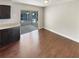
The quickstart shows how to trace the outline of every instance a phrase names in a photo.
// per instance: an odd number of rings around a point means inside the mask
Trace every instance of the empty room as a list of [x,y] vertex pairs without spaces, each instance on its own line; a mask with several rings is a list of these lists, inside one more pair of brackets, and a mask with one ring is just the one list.
[[79,58],[79,0],[0,0],[0,58]]

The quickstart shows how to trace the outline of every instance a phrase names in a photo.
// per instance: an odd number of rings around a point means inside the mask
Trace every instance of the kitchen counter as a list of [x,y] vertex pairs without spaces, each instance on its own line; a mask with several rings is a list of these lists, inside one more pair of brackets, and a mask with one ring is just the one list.
[[9,28],[21,26],[20,25],[19,23],[12,22],[14,23],[10,22],[12,23],[4,23],[0,24],[0,30],[6,29]]

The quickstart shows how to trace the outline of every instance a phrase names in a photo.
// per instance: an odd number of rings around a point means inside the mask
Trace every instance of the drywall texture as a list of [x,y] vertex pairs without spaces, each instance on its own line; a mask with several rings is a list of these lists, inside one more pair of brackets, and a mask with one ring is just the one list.
[[[79,0],[77,0],[73,1],[64,3],[54,4],[50,4],[46,9],[45,7],[45,11],[44,14],[45,12],[45,17],[44,26],[45,28],[60,34],[69,38],[70,38],[75,41],[79,42]],[[52,1],[51,3],[53,3]]]
[[0,5],[11,5],[11,18],[9,19],[3,20],[5,19],[0,19],[0,29],[3,29],[11,27],[20,26],[20,14],[21,10],[34,10],[35,12],[35,10],[39,12],[39,15],[38,18],[39,16],[38,21],[38,28],[42,28],[43,26],[43,8],[42,7],[38,7],[30,5],[23,4],[17,3],[15,3],[10,0],[0,0]]

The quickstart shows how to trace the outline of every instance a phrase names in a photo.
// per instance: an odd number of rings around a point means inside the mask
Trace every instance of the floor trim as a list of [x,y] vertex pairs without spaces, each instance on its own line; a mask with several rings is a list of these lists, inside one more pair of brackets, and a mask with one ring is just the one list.
[[[43,28],[45,29],[52,32],[64,37],[68,38],[69,39],[74,41],[79,43],[78,39],[75,39],[68,36],[60,33],[48,28]],[[75,40],[73,40],[73,39],[74,39]]]

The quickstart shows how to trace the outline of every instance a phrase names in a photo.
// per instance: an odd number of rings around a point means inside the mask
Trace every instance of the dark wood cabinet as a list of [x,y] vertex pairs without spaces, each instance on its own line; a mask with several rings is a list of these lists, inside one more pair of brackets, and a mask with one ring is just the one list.
[[8,32],[7,30],[2,30],[1,35],[1,44],[4,45],[7,43],[8,43],[9,40],[8,37],[9,39]]
[[0,46],[6,45],[13,42],[20,40],[20,27],[13,27],[15,28],[11,28],[0,30]]
[[1,30],[0,33],[0,45],[1,43],[1,36],[2,38],[1,34]]

